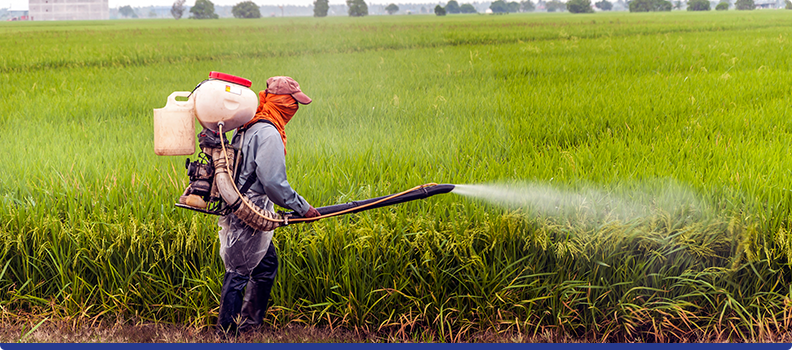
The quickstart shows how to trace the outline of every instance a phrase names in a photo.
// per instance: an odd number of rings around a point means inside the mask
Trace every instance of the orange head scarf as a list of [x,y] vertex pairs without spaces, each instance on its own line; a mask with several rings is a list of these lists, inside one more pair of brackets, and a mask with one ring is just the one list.
[[248,128],[260,120],[267,120],[273,123],[280,134],[284,145],[284,154],[286,147],[286,141],[285,126],[291,119],[297,111],[299,106],[296,100],[290,94],[279,95],[269,94],[265,91],[259,91],[259,105],[256,113],[253,119],[242,126],[243,130]]

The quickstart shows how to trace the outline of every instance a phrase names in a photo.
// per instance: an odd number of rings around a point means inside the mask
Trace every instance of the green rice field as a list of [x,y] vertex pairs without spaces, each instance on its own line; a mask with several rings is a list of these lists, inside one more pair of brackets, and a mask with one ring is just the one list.
[[[119,317],[205,329],[215,323],[223,271],[215,218],[173,207],[188,181],[182,157],[157,157],[153,151],[152,109],[163,107],[171,91],[189,91],[213,70],[246,77],[261,91],[270,75],[292,76],[315,102],[301,108],[288,126],[287,165],[291,185],[315,207],[391,194],[428,182],[491,186],[471,197],[452,194],[276,230],[280,267],[266,323],[275,328],[292,324],[343,329],[371,334],[383,341],[469,341],[481,334],[554,335],[592,341],[770,341],[789,336],[792,318],[792,11],[752,11],[637,13],[384,16],[357,18],[271,18],[251,20],[140,20],[0,23],[0,323],[24,317],[95,322]],[[617,202],[646,209],[642,214],[616,215],[610,209]],[[518,199],[506,205],[496,197],[503,189]]]

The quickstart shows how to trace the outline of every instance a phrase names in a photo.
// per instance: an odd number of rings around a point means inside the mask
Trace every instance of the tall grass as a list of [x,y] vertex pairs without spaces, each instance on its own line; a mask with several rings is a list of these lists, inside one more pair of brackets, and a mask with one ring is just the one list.
[[[302,108],[287,129],[289,182],[316,207],[387,194],[424,182],[475,183],[528,181],[559,189],[592,188],[621,193],[658,179],[672,179],[704,199],[714,212],[709,217],[683,212],[662,213],[639,221],[601,221],[590,225],[490,206],[454,194],[276,231],[281,264],[269,321],[277,325],[293,322],[347,327],[396,337],[456,341],[480,331],[539,333],[556,332],[605,340],[671,341],[716,335],[746,341],[788,331],[790,324],[792,235],[790,231],[790,82],[788,48],[792,27],[781,12],[670,14],[657,17],[634,14],[476,16],[188,21],[130,21],[0,24],[0,142],[3,146],[0,185],[0,306],[3,317],[29,312],[87,319],[116,315],[202,326],[214,323],[223,268],[217,253],[216,218],[178,210],[171,205],[186,184],[182,158],[157,157],[152,152],[151,114],[173,90],[189,90],[212,69],[249,77],[260,90],[269,75],[293,76],[315,102]],[[12,54],[24,43],[25,55]]]

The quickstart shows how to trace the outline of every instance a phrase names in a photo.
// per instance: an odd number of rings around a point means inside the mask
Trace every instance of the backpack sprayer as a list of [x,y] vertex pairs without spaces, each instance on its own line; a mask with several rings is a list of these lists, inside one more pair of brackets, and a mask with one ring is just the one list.
[[[225,137],[224,132],[238,128],[253,119],[258,105],[258,96],[249,88],[252,84],[250,80],[218,72],[211,72],[208,79],[198,84],[192,92],[172,92],[164,108],[154,110],[154,146],[156,155],[191,155],[195,153],[195,118],[204,128],[197,136],[201,151],[196,160],[192,161],[188,158],[185,165],[190,181],[176,206],[182,208],[214,215],[234,214],[249,226],[259,230],[267,230],[297,222],[308,222],[334,216],[362,211],[424,198],[452,191],[455,186],[448,184],[440,185],[433,183],[421,185],[399,193],[370,199],[316,208],[321,215],[307,219],[294,212],[272,212],[259,207],[248,199],[239,189],[232,178],[240,156]],[[187,98],[187,101],[176,101],[177,97]]]

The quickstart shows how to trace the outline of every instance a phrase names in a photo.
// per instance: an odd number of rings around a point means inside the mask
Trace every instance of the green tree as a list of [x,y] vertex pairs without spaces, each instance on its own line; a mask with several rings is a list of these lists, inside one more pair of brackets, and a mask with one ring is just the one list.
[[681,10],[683,4],[681,0],[677,0],[673,7],[674,9]]
[[707,0],[690,0],[688,3],[687,11],[709,11],[711,8],[710,2]]
[[329,0],[315,0],[313,4],[314,6],[313,13],[314,11],[314,17],[326,17],[328,13],[329,9]]
[[556,0],[551,0],[553,1],[548,1],[545,5],[547,12],[554,12],[559,11],[557,12],[562,12],[566,10],[566,4]]
[[513,2],[515,1],[507,3],[508,12],[511,13],[515,13],[519,12],[520,8],[520,4],[517,2]]
[[438,5],[436,5],[436,6],[434,9],[434,13],[438,16],[444,16],[446,15],[446,11],[442,6]]
[[523,12],[531,12],[535,10],[535,6],[533,2],[529,0],[525,0],[520,2],[521,8]]
[[756,6],[753,0],[737,0],[735,3],[735,8],[738,10],[754,10]]
[[191,19],[217,19],[218,15],[214,11],[214,5],[211,1],[207,0],[196,0],[195,5],[190,8]]
[[568,0],[566,6],[570,13],[593,13],[593,9],[592,9],[590,0]]
[[127,18],[131,17],[134,18],[138,18],[137,14],[135,12],[130,5],[126,5],[119,8],[119,14]]
[[445,7],[446,12],[449,14],[457,14],[461,12],[460,6],[459,6],[458,2],[454,0],[450,0]]
[[508,5],[502,0],[498,0],[493,2],[492,2],[489,8],[491,9],[493,13],[507,13],[508,11]]
[[469,14],[470,13],[477,13],[477,11],[473,5],[469,4],[464,4],[460,6],[460,9],[461,13]]
[[729,6],[729,3],[727,2],[722,2],[718,3],[715,9],[715,10],[720,11],[724,11],[728,10]]
[[787,9],[792,10],[792,1],[788,0],[785,0],[785,9]]
[[393,15],[395,13],[399,11],[399,7],[396,5],[392,3],[385,8],[389,15]]
[[605,11],[609,11],[612,10],[613,6],[614,5],[610,2],[606,0],[602,0],[600,1],[595,3],[594,5],[601,10]]
[[671,11],[672,5],[669,1],[661,0],[634,0],[629,3],[629,12],[644,12],[667,11]]
[[345,0],[348,7],[348,12],[349,16],[354,17],[360,17],[368,15],[368,9],[367,5],[364,0]]
[[177,20],[181,18],[183,15],[185,8],[184,10],[184,5],[186,1],[187,0],[176,0],[173,4],[170,12],[171,12],[172,16]]
[[250,1],[245,1],[237,4],[232,7],[232,13],[235,18],[261,18],[260,8],[254,2]]

